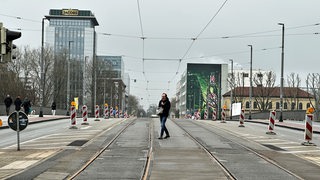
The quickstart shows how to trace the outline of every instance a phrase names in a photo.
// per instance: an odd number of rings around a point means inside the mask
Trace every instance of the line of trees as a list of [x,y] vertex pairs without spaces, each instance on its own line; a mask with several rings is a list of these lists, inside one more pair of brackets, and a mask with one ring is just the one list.
[[[268,110],[271,103],[271,99],[270,95],[276,90],[275,86],[276,76],[274,72],[270,71],[269,72],[253,74],[253,79],[252,79],[255,90],[253,93],[254,102],[259,110],[260,111],[264,111]],[[306,80],[306,90],[309,94],[309,100],[310,106],[314,108],[316,117],[320,118],[320,73],[309,73]],[[293,110],[299,109],[299,89],[303,89],[301,86],[301,79],[298,73],[292,73],[287,76],[286,80],[287,84],[284,86],[290,87],[290,91],[286,91],[286,94],[284,94],[284,101],[291,105],[290,109]],[[240,88],[244,86],[244,78],[249,76],[245,76],[244,73],[238,73],[233,78],[229,74],[228,80],[230,87],[233,91],[233,98],[234,102],[239,102],[243,103],[245,97],[243,92],[245,88]],[[234,91],[238,87],[238,91]]]
[[[41,74],[40,70],[41,58],[41,48],[33,49],[28,46],[15,49],[15,54],[16,58],[5,64],[0,64],[0,94],[4,99],[7,94],[9,94],[14,98],[19,95],[23,98],[28,97],[31,101],[33,105],[40,106],[40,96],[42,92],[41,87]],[[66,109],[67,101],[66,97],[67,93],[67,76],[69,55],[69,51],[65,49],[55,53],[52,47],[44,47],[43,71],[44,85],[43,89],[44,93],[43,102],[43,107],[50,107],[52,102],[55,101],[57,105],[57,108]],[[119,94],[124,94],[125,89],[125,85],[119,82],[117,89],[114,85],[114,72],[111,64],[102,61],[98,61],[94,64],[89,59],[83,63],[85,63],[85,71],[87,79],[85,79],[83,84],[84,92],[88,98],[86,103],[93,106],[94,85],[96,84],[96,103],[103,105],[106,100],[109,104],[113,100],[117,99],[119,104],[123,97]],[[128,99],[128,113],[137,115],[138,111],[142,109],[139,104],[139,98],[130,95]],[[71,59],[70,64],[71,80],[72,80],[75,70],[71,68],[77,65],[80,70],[79,60]],[[76,94],[71,90],[70,101]],[[120,96],[118,98],[112,97],[112,93]],[[82,103],[84,97],[78,96]],[[97,80],[95,83],[94,81],[96,75]],[[81,96],[83,92],[78,92]]]

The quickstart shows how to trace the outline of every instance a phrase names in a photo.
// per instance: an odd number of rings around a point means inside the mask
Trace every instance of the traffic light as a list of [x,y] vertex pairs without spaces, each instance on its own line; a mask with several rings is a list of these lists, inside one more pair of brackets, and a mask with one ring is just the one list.
[[1,33],[0,31],[1,52],[1,62],[8,62],[15,58],[15,56],[12,56],[12,50],[16,48],[16,45],[12,44],[13,40],[17,39],[21,37],[21,32],[13,31],[11,31],[2,26],[2,23],[0,23]]

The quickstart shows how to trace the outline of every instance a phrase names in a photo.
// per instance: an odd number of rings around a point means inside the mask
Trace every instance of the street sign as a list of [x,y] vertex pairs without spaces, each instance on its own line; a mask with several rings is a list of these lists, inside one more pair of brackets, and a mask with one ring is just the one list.
[[[19,111],[19,123],[18,121],[19,127],[19,131],[22,131],[23,130],[27,127],[28,123],[28,119],[27,115],[23,112]],[[8,123],[9,127],[15,131],[17,131],[17,112],[13,112],[8,118]]]

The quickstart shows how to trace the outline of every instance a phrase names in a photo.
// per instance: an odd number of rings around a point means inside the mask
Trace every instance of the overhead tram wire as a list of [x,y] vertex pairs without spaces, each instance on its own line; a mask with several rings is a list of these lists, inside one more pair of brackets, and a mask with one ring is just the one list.
[[195,38],[191,38],[192,41],[187,50],[182,57],[182,58],[179,59],[179,62],[177,70],[175,74],[171,80],[172,81],[174,80],[177,75],[178,75],[181,63],[181,61],[185,59],[186,55],[187,56],[195,42],[207,28],[212,22],[216,17],[225,5],[226,4],[228,0],[225,0],[222,5],[221,5],[217,11],[212,17],[206,25],[202,29],[197,35]]
[[[143,25],[142,21],[141,10],[139,0],[137,0],[137,5],[139,18],[140,26],[141,35],[140,39],[142,39],[142,68],[143,72],[142,72],[146,82],[148,82],[145,72],[145,58],[144,60],[145,52],[145,41],[146,37],[144,37]],[[147,89],[147,95],[148,93],[147,100],[150,103],[148,99],[150,95],[149,91]]]
[[42,23],[41,20],[37,20],[29,19],[18,16],[7,15],[5,14],[0,13],[0,16],[3,16],[13,18],[15,19],[27,21],[37,23]]

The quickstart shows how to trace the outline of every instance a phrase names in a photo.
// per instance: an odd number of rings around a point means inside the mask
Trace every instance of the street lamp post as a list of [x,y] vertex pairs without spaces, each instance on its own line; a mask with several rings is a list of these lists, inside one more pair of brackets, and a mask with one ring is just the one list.
[[231,84],[230,88],[231,86],[230,97],[230,120],[232,120],[232,110],[233,96],[233,85],[234,81],[233,72],[233,59],[228,60],[231,61],[231,83],[229,84]]
[[284,68],[284,32],[285,28],[283,23],[279,23],[277,24],[282,26],[282,45],[281,62],[281,77],[280,82],[281,80],[280,85],[280,111],[279,122],[283,122],[283,84],[284,76],[283,78]]
[[67,111],[66,115],[68,116],[70,115],[69,110],[70,106],[69,108],[70,94],[70,58],[71,60],[70,55],[71,54],[70,51],[71,53],[70,48],[70,44],[74,42],[73,41],[69,41],[68,47],[69,53],[67,65]]
[[40,88],[41,86],[40,91],[41,89],[40,98],[40,108],[39,117],[43,117],[43,107],[44,91],[44,66],[43,68],[44,64],[44,20],[47,18],[43,17],[45,18],[42,18],[42,27],[41,48],[41,55],[40,68],[41,74],[40,73],[41,78],[40,81]]
[[252,111],[251,113],[252,109],[252,53],[253,49],[252,45],[248,45],[250,48],[250,81],[249,96],[249,115],[248,119],[250,120],[253,118],[251,117]]

